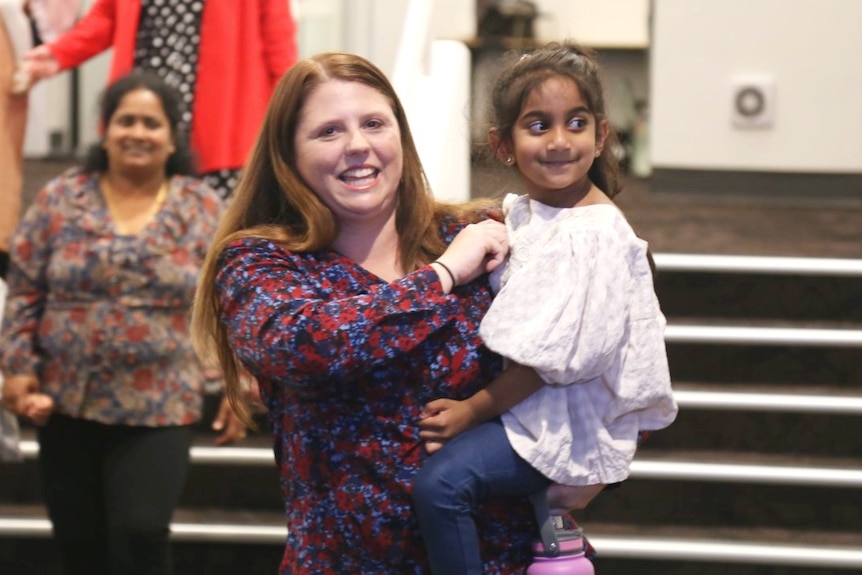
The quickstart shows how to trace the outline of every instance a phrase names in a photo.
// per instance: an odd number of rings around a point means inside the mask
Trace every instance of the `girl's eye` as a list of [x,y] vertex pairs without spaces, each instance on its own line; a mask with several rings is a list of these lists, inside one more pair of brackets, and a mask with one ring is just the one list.
[[571,119],[568,124],[571,129],[581,129],[585,128],[588,124],[587,118],[577,117]]
[[545,131],[547,127],[546,123],[542,121],[537,121],[529,124],[527,128],[529,132],[535,134],[539,134]]
[[146,119],[145,122],[145,126],[149,129],[153,129],[153,130],[157,129],[161,127],[161,123],[157,120],[153,119]]
[[383,126],[383,122],[377,119],[372,119],[374,120],[369,120],[366,125],[370,128],[374,129],[379,128]]

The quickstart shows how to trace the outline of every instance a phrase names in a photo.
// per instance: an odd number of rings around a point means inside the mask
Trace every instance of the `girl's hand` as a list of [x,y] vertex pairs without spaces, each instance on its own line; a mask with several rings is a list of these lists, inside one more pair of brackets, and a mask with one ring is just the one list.
[[605,488],[605,484],[600,484],[580,486],[572,486],[552,483],[547,491],[547,498],[551,515],[561,516],[573,510],[579,510],[583,509]]
[[476,415],[467,402],[448,399],[438,399],[427,403],[420,416],[419,426],[420,430],[419,437],[424,441],[426,450],[430,454],[436,452],[449,440],[476,425]]
[[456,285],[462,285],[468,283],[479,276],[493,270],[503,262],[508,252],[507,232],[504,224],[493,220],[487,220],[474,224],[468,225],[457,235],[444,253],[438,259],[452,272]]

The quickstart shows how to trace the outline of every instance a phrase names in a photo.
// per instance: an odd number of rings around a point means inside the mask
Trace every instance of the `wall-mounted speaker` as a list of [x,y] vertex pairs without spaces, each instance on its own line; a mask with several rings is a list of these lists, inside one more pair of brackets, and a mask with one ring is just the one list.
[[730,84],[731,88],[730,95],[731,121],[733,126],[743,129],[752,128],[770,128],[774,122],[775,104],[775,83],[773,77],[763,74],[759,75],[741,75],[731,77]]

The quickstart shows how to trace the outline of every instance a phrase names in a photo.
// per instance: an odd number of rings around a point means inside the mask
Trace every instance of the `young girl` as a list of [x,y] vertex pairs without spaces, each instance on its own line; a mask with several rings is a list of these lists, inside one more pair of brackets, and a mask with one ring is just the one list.
[[505,357],[510,364],[502,376],[466,401],[438,399],[428,404],[419,429],[431,455],[414,481],[414,503],[435,575],[479,574],[482,570],[473,512],[478,502],[493,498],[524,496],[556,484],[571,486],[599,486],[625,480],[636,449],[639,431],[662,429],[674,420],[677,410],[672,394],[663,334],[665,321],[655,294],[646,242],[638,238],[611,198],[620,190],[618,168],[609,143],[612,138],[594,54],[575,45],[553,43],[522,56],[505,68],[491,93],[494,116],[488,142],[504,165],[517,167],[527,195],[508,195],[503,203],[510,246],[509,262],[490,278],[498,293],[479,330],[486,346]]

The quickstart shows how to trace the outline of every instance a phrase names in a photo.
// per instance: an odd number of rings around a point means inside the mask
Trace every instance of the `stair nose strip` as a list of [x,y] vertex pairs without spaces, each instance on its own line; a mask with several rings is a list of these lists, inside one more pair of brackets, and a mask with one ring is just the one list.
[[853,568],[858,569],[862,568],[862,550],[843,547],[786,545],[771,543],[751,543],[704,541],[685,541],[678,539],[659,539],[604,536],[587,532],[591,543],[598,551],[602,557],[615,558],[654,559],[685,561],[723,562],[774,565],[785,565],[797,567]]
[[862,397],[849,395],[822,395],[808,394],[744,392],[681,390],[673,390],[674,397],[681,409],[687,409],[770,411],[833,414],[862,414]]
[[771,256],[721,255],[669,253],[657,253],[653,255],[657,270],[671,272],[704,272],[803,275],[854,276],[862,276],[862,259]]
[[[272,450],[267,448],[243,447],[213,447],[193,446],[190,451],[190,456],[193,463],[198,464],[238,465],[247,464],[263,466],[270,466],[274,464],[274,456]],[[34,459],[38,456],[39,446],[35,440],[21,440],[19,445],[22,456],[26,459]]]
[[750,483],[788,485],[802,485],[822,487],[862,487],[862,469],[765,465],[731,464],[635,459],[631,466],[631,478],[700,481],[726,481],[740,483]]
[[190,451],[190,455],[193,462],[197,464],[202,464],[206,463],[215,464],[249,464],[270,466],[274,464],[274,455],[272,449],[267,448],[245,447],[215,447],[193,446]]
[[287,530],[286,526],[269,525],[204,524],[199,523],[176,522],[171,524],[171,538],[180,541],[190,541],[213,542],[219,541],[234,543],[269,543],[284,544],[287,536]]
[[775,345],[834,346],[841,347],[862,347],[862,329],[835,329],[733,326],[693,325],[668,324],[665,329],[665,342],[670,343],[709,343]]

